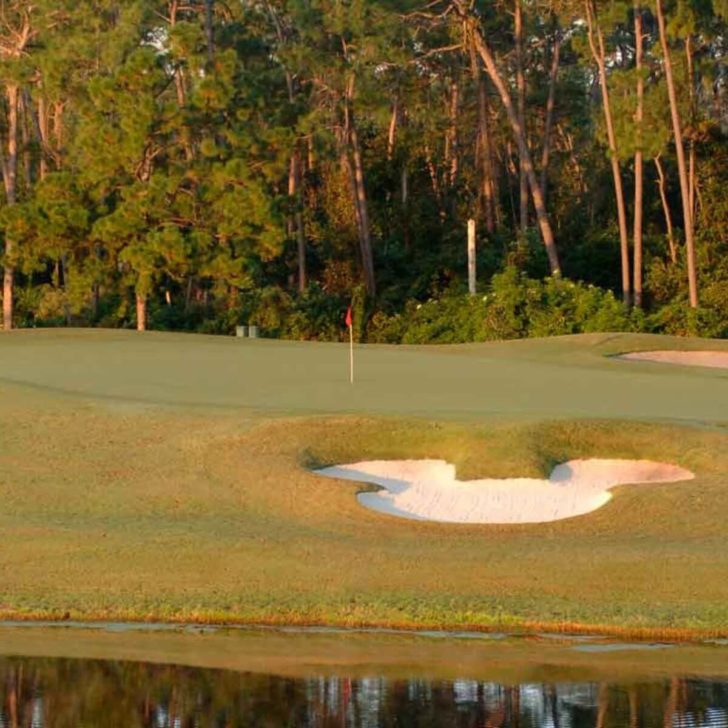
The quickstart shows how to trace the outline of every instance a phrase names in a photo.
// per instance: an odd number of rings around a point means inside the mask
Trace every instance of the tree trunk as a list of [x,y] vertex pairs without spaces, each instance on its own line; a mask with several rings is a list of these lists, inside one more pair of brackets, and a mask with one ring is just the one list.
[[9,724],[9,728],[19,728],[18,709],[18,689],[20,681],[16,677],[15,670],[11,669],[9,680],[7,700]]
[[[488,93],[486,91],[485,98],[487,103],[486,108],[486,120],[488,131],[488,147],[490,154],[490,186],[494,221],[496,230],[502,224],[503,214],[501,203],[500,171],[503,165],[501,155],[498,154],[498,147],[495,143],[490,124],[490,105]],[[483,82],[485,88],[486,81],[484,77]]]
[[531,191],[539,227],[548,258],[552,276],[561,276],[560,264],[551,226],[535,172],[525,136],[525,131],[520,123],[517,112],[505,82],[497,68],[494,56],[465,8],[462,0],[453,0],[455,6],[462,17],[468,19],[472,36],[487,72],[500,96],[516,140]]
[[492,154],[488,114],[488,99],[486,82],[479,65],[475,45],[471,40],[469,45],[472,76],[478,91],[478,130],[476,144],[477,152],[476,156],[480,169],[480,186],[479,199],[485,217],[486,229],[489,233],[493,233],[495,229],[495,205],[493,181]]
[[409,176],[407,164],[404,162],[401,171],[401,197],[402,229],[404,248],[408,253],[411,249],[412,245],[408,211],[409,207]]
[[604,115],[607,133],[617,208],[620,239],[623,301],[629,305],[631,298],[631,288],[628,233],[624,197],[618,153],[618,149],[611,108],[607,80],[604,39],[592,6],[592,0],[586,0],[585,5],[588,27],[588,38],[590,47],[599,72]]
[[[517,110],[519,124],[527,140],[525,107],[526,99],[526,84],[523,63],[523,24],[521,0],[515,0],[514,9],[514,23],[516,70]],[[525,163],[519,146],[519,225],[521,233],[524,236],[528,226],[528,184],[525,167]]]
[[387,160],[391,162],[394,152],[397,128],[399,117],[399,97],[395,96],[392,107],[392,109],[388,131],[387,146]]
[[[295,230],[297,245],[298,289],[302,294],[307,286],[306,245],[304,222],[302,207],[303,165],[303,158],[301,150],[301,140],[297,139],[293,154],[290,160],[288,193],[290,202],[295,206],[289,219],[289,236]],[[265,3],[274,23],[279,44],[283,46],[286,41],[286,36],[278,17],[269,1]],[[289,103],[292,107],[295,103],[298,84],[290,72],[286,70],[285,75]],[[312,152],[309,139],[309,162],[312,167]],[[209,44],[212,40],[210,35]]]
[[64,130],[63,123],[63,118],[64,104],[60,102],[54,103],[53,124],[53,135],[58,156],[57,161],[57,168],[60,169],[61,165],[61,159],[60,154],[63,144],[63,134]]
[[346,147],[350,149],[352,162],[348,165],[350,170],[359,235],[360,249],[365,285],[368,294],[372,296],[376,295],[376,286],[365,183],[365,177],[360,146],[353,108],[355,79],[352,75],[347,85],[346,95],[344,108],[345,118],[344,152],[348,159]]
[[488,114],[488,103],[486,82],[478,70],[478,120],[481,156],[482,196],[485,214],[486,230],[490,233],[494,232],[496,225],[495,215],[496,201],[494,192],[492,154]]
[[297,246],[298,288],[299,292],[303,293],[307,285],[306,250],[306,242],[303,215],[301,207],[301,192],[302,180],[301,167],[302,163],[300,150],[298,144],[290,160],[289,179],[289,197],[291,202],[295,207],[291,214],[290,225],[291,233],[295,231]]
[[666,181],[664,171],[659,156],[654,158],[654,162],[658,173],[658,184],[659,192],[664,214],[668,239],[671,260],[673,264],[677,264],[677,250],[674,237],[671,215],[666,193]]
[[588,189],[585,179],[584,169],[580,163],[575,152],[575,146],[572,134],[568,132],[564,129],[562,124],[556,123],[556,130],[561,140],[563,149],[568,152],[569,162],[573,170],[580,191],[585,195]]
[[635,69],[637,73],[636,93],[637,101],[635,116],[637,143],[634,162],[635,183],[633,244],[634,248],[633,272],[634,278],[634,305],[642,308],[642,228],[643,206],[643,166],[642,133],[644,86],[644,80],[641,74],[642,70],[643,35],[641,9],[635,0],[634,7],[635,60]]
[[360,217],[360,245],[367,293],[371,296],[376,295],[376,286],[368,211],[364,172],[360,146],[356,126],[352,118],[350,129],[350,134],[354,172]]
[[358,192],[353,165],[350,158],[348,131],[342,143],[341,161],[341,165],[348,180],[349,180],[357,232],[357,238],[361,239],[361,212],[359,204]]
[[11,330],[13,325],[13,299],[14,277],[14,269],[8,259],[13,254],[12,243],[6,239],[5,249],[6,263],[5,261],[3,280],[3,328],[7,331]]
[[146,307],[147,301],[146,296],[136,292],[136,327],[137,331],[146,331]]
[[664,708],[663,724],[665,728],[670,728],[674,725],[673,720],[677,711],[680,685],[678,678],[673,677],[671,679],[667,697]]
[[555,96],[559,65],[561,40],[560,30],[557,28],[555,33],[549,78],[549,88],[546,107],[544,130],[543,151],[542,149],[540,184],[542,195],[545,201],[547,198],[547,187],[548,179],[547,175],[550,153],[551,130],[552,130],[555,101]]
[[[38,179],[44,180],[50,170],[48,164],[50,160],[57,161],[57,154],[52,145],[49,138],[48,111],[47,103],[42,94],[42,88],[38,86],[38,100],[35,106],[28,90],[23,90],[22,99],[26,112],[30,137],[36,141],[39,149],[38,164]],[[30,141],[24,140],[24,145]]]
[[560,714],[558,708],[558,697],[556,688],[552,683],[548,688],[551,721],[554,728],[561,728]]
[[31,152],[31,142],[32,134],[31,121],[32,117],[29,94],[19,94],[19,108],[22,113],[19,120],[19,126],[22,145],[23,173],[23,180],[24,188],[27,192],[31,189],[33,182],[33,168]]
[[668,93],[676,152],[683,209],[685,234],[690,306],[695,309],[698,305],[698,289],[693,230],[693,218],[690,206],[690,198],[688,176],[682,136],[682,131],[669,49],[661,0],[656,0],[656,11],[659,30],[659,34],[664,60],[665,77]]
[[[187,106],[187,93],[183,69],[179,64],[174,69],[173,74],[178,108],[182,111]],[[193,153],[189,130],[185,123],[180,134],[182,144],[187,161],[193,160]],[[174,28],[177,23],[178,4],[175,0],[171,3],[169,15],[169,22],[170,28]]]
[[450,187],[454,186],[457,180],[459,168],[458,127],[459,99],[459,86],[458,82],[454,80],[451,85],[451,92],[449,116],[450,121],[449,134],[450,149],[449,170],[448,182]]
[[628,689],[629,705],[629,728],[638,728],[639,720],[639,704],[637,691],[636,687],[632,686]]
[[424,147],[426,163],[434,196],[438,206],[440,216],[442,219],[445,215],[442,203],[442,195],[440,187],[437,169],[435,166],[431,151],[429,144],[425,142]]
[[596,724],[596,728],[605,728],[608,709],[609,697],[609,689],[607,683],[601,683],[600,686],[598,696],[598,708]]
[[48,157],[47,150],[50,146],[49,141],[49,130],[48,107],[46,101],[41,92],[38,101],[38,133],[40,137],[40,142],[41,150],[39,166],[40,178],[44,180],[48,172]]
[[187,283],[186,287],[185,298],[184,311],[188,312],[190,308],[192,299],[193,291],[194,277],[190,274],[187,279]]
[[[685,43],[687,66],[688,87],[690,104],[690,125],[692,128],[695,118],[694,72],[692,48],[692,36],[688,34]],[[696,188],[695,163],[695,142],[693,138],[690,138],[688,147],[689,167],[689,195],[691,215],[693,222],[693,229],[696,214],[695,197]]]
[[[6,194],[6,199],[8,206],[15,205],[17,198],[18,135],[18,111],[19,89],[17,85],[9,84],[6,88],[7,108],[7,156],[3,164],[3,175]],[[14,289],[13,244],[12,240],[6,237],[4,254],[5,258],[3,281],[3,327],[7,332],[13,328],[13,299]]]
[[213,36],[213,4],[214,0],[204,0],[205,8],[205,23],[204,21],[206,38],[208,62],[212,63],[214,55]]
[[514,159],[513,146],[511,140],[506,143],[504,167],[508,176],[507,183],[508,194],[511,214],[511,225],[514,230],[518,230],[519,223],[518,214],[516,207],[516,201],[513,192],[513,186],[510,181],[516,177],[518,172],[516,162]]

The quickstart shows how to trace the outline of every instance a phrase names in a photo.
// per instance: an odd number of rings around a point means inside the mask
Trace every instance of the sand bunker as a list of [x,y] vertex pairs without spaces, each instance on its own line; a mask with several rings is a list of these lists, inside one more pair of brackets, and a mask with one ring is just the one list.
[[549,522],[588,513],[601,507],[611,499],[610,488],[623,484],[671,482],[694,478],[690,471],[674,465],[644,460],[623,460],[589,459],[568,461],[555,467],[548,479],[518,478],[457,481],[455,466],[441,460],[368,461],[326,468],[315,472],[328,477],[382,485],[383,491],[358,493],[358,502],[373,510],[410,519],[455,523],[503,524]]
[[682,351],[658,350],[654,351],[634,352],[621,355],[617,358],[639,361],[648,361],[662,363],[717,368],[728,368],[728,351]]

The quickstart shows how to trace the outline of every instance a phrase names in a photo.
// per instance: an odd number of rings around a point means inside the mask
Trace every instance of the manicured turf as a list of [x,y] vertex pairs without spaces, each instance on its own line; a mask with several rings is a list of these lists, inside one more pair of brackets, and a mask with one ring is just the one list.
[[[728,634],[728,376],[723,371],[611,360],[603,355],[675,345],[664,337],[592,336],[433,349],[372,347],[359,352],[357,385],[347,384],[346,347],[133,332],[30,331],[0,336],[0,615],[57,616],[366,624],[574,627],[600,624],[611,630],[705,630]],[[664,459],[692,469],[698,477],[692,482],[622,488],[606,507],[589,516],[536,526],[454,526],[405,521],[364,510],[355,501],[356,485],[316,477],[307,467],[373,458],[440,457],[456,463],[460,477],[542,475],[560,460],[591,456]],[[679,341],[679,345],[706,349],[706,342]],[[709,348],[726,349],[726,343],[709,341]]]
[[713,422],[728,422],[728,376],[727,372],[612,359],[610,354],[643,349],[686,347],[728,350],[728,342],[710,342],[655,336],[632,336],[603,334],[446,347],[365,346],[357,349],[357,386],[349,386],[347,345],[235,339],[149,332],[54,330],[15,332],[0,339],[0,382],[17,382],[55,391],[137,402],[203,408],[248,408],[285,413],[333,413],[415,415],[429,418],[534,417],[634,418]]

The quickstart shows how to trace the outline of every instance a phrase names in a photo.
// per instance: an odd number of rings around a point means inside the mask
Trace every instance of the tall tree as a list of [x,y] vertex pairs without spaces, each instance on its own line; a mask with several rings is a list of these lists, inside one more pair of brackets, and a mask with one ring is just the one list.
[[[3,178],[7,205],[11,207],[18,202],[18,157],[20,126],[19,119],[23,70],[23,64],[29,45],[37,32],[32,23],[34,6],[21,0],[14,0],[4,4],[0,18],[0,56],[3,62],[3,82],[5,94],[6,133],[3,145],[5,149],[1,159]],[[12,237],[5,234],[3,289],[3,328],[8,331],[13,327],[14,265],[15,252]]]
[[662,48],[665,78],[668,94],[681,193],[686,250],[687,268],[690,306],[696,309],[698,305],[698,286],[695,256],[694,223],[690,200],[690,187],[683,143],[683,135],[675,83],[672,68],[672,64],[664,14],[662,6],[662,0],[655,0],[656,14],[658,23],[660,43]]
[[556,97],[556,91],[561,49],[561,31],[558,25],[558,21],[554,18],[554,26],[553,39],[551,47],[551,61],[549,74],[548,91],[545,113],[540,182],[542,194],[545,201],[547,196],[547,176],[551,147],[552,130]]
[[495,58],[470,12],[462,0],[453,0],[453,5],[466,25],[487,72],[501,99],[518,146],[520,157],[523,163],[530,189],[542,238],[547,254],[552,275],[561,276],[561,269],[553,233],[528,146],[525,130],[520,122],[517,110],[505,81],[498,68]]
[[[526,82],[524,66],[524,30],[522,6],[522,0],[514,0],[514,23],[517,111],[519,124],[524,134],[528,145],[528,136],[526,124]],[[519,222],[521,234],[524,235],[528,227],[528,183],[526,169],[529,163],[523,159],[519,144]]]
[[618,222],[620,241],[622,294],[624,302],[629,304],[631,300],[630,262],[629,255],[629,239],[627,227],[626,210],[620,166],[618,146],[611,106],[608,82],[606,46],[603,31],[599,23],[594,0],[585,0],[584,6],[587,24],[589,46],[598,69],[602,102],[602,109],[605,122],[617,209]]
[[637,135],[634,162],[635,185],[634,190],[633,264],[634,284],[634,304],[638,307],[642,307],[643,300],[642,269],[643,183],[643,163],[642,132],[644,93],[644,78],[642,74],[643,36],[642,10],[639,4],[638,0],[634,0],[633,11],[635,46],[636,96],[635,122]]

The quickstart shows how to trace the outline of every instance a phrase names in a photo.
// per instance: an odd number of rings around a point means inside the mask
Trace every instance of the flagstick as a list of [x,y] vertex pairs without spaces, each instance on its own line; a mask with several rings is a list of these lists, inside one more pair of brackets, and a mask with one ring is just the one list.
[[353,325],[349,325],[350,343],[350,383],[353,384],[354,380],[354,370],[353,347]]

